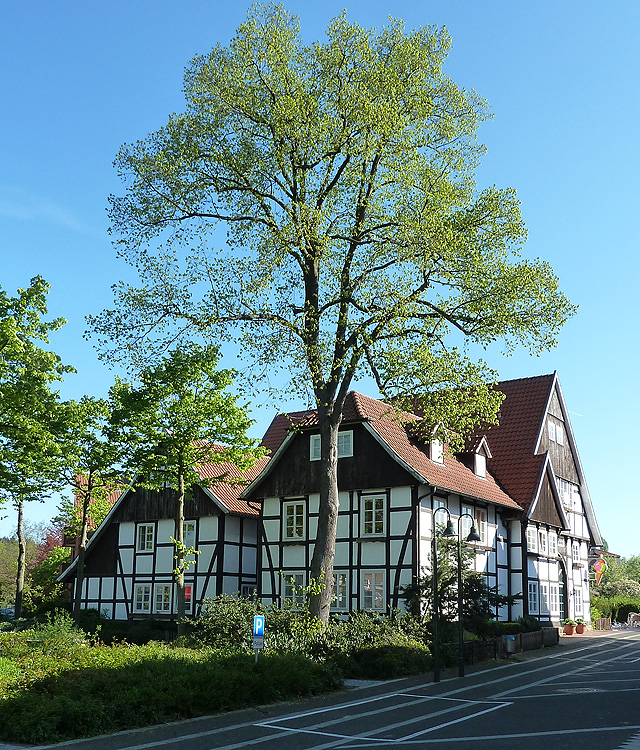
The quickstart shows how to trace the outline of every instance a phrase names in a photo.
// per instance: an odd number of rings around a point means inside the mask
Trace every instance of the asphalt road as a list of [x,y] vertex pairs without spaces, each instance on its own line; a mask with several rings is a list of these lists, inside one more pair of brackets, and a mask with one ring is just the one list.
[[145,750],[155,748],[201,750],[231,750],[258,747],[262,750],[314,750],[376,748],[410,749],[437,746],[499,750],[559,749],[602,750],[640,750],[640,631],[629,630],[585,638],[563,638],[560,646],[531,653],[491,669],[481,669],[463,679],[448,678],[435,685],[427,676],[384,683],[294,704],[282,704],[133,731],[89,740],[78,740],[45,747],[78,750]]

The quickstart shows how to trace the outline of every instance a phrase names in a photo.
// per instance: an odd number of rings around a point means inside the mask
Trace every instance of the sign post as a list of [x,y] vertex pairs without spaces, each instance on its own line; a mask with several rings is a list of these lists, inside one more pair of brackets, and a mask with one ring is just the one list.
[[264,649],[264,639],[265,617],[264,615],[255,615],[253,625],[253,647],[255,654],[255,663],[257,663],[259,650]]

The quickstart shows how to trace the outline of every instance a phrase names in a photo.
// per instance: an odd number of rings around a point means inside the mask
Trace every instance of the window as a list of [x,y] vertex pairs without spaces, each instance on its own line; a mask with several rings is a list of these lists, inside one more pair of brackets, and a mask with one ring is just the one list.
[[549,532],[548,541],[549,539],[549,553],[552,557],[557,555],[557,535],[553,532]]
[[528,610],[529,614],[536,614],[539,612],[538,605],[538,581],[529,581],[528,584]]
[[572,553],[573,561],[577,563],[578,562],[580,562],[580,542],[575,540],[572,544]]
[[469,506],[462,505],[461,510],[461,520],[460,527],[461,525],[460,533],[462,540],[466,539],[470,532],[473,523],[474,513],[474,509]]
[[362,533],[364,536],[383,535],[384,531],[385,496],[361,496],[362,520]]
[[320,460],[321,456],[321,435],[310,435],[310,460],[313,461]]
[[482,454],[474,454],[474,469],[477,476],[482,478],[486,478],[486,456]]
[[304,603],[305,597],[305,574],[301,572],[284,573],[283,596],[284,602],[289,602],[295,604],[299,604]]
[[556,424],[555,429],[555,436],[556,442],[560,445],[564,445],[564,429],[562,424]]
[[337,610],[348,610],[348,574],[345,572],[333,572],[334,582],[332,607]]
[[151,611],[151,583],[147,584],[134,584],[133,612],[137,614],[149,614]]
[[[338,433],[338,443],[337,448],[338,458],[348,457],[353,456],[353,431],[343,431]],[[316,461],[321,459],[321,435],[310,435],[310,461]]]
[[257,594],[257,585],[254,583],[242,583],[241,586],[240,594],[242,598],[249,599],[255,599]]
[[353,456],[353,431],[338,432],[338,444],[337,448],[338,452],[338,458]]
[[539,551],[542,554],[547,554],[547,532],[541,528],[538,533]]
[[303,539],[305,536],[305,516],[304,512],[305,506],[303,501],[296,501],[294,502],[285,502],[283,507],[284,513],[284,538],[289,540],[294,539]]
[[476,508],[475,511],[476,526],[478,531],[481,538],[481,544],[487,544],[487,534],[486,513],[485,509]]
[[556,615],[559,611],[559,589],[557,584],[550,584],[550,612]]
[[196,540],[196,524],[195,520],[183,521],[183,541],[185,546],[188,547],[195,548]]
[[537,552],[537,532],[536,528],[532,526],[527,526],[527,547],[528,551],[533,552]]
[[170,614],[172,611],[172,584],[156,584],[154,591],[154,613]]
[[363,608],[368,609],[382,611],[386,609],[385,605],[384,584],[384,573],[380,571],[374,572],[363,572]]
[[555,426],[554,422],[550,419],[548,421],[548,432],[549,440],[555,442]]
[[574,591],[575,607],[575,615],[578,616],[582,615],[583,611],[582,600],[582,593],[581,589],[576,588]]
[[549,613],[549,585],[546,583],[539,583],[540,601],[540,613]]
[[185,584],[184,588],[185,602],[185,613],[192,613],[193,601],[193,586],[190,584]]
[[142,524],[137,526],[137,535],[136,550],[139,552],[146,552],[153,551],[154,543],[154,524]]
[[429,454],[432,461],[439,463],[444,463],[444,457],[443,444],[441,440],[437,438],[433,438],[430,442],[429,450]]

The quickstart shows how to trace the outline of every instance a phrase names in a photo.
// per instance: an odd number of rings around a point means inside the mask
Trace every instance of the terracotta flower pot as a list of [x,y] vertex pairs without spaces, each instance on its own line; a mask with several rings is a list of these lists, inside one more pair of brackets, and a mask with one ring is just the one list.
[[579,624],[575,626],[576,632],[578,634],[583,634],[585,630],[585,625],[583,624]]
[[567,635],[573,635],[575,631],[576,626],[572,625],[565,625],[563,626],[564,630],[564,634]]

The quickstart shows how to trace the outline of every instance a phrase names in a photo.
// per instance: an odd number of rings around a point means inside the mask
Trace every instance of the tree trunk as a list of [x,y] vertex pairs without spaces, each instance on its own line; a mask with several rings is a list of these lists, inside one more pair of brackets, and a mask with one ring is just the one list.
[[178,492],[176,514],[176,565],[175,570],[177,605],[177,632],[178,636],[184,635],[185,630],[185,626],[183,621],[186,613],[185,600],[184,565],[184,500],[185,496],[184,479],[184,473],[180,467],[178,478]]
[[341,414],[336,418],[319,410],[320,431],[321,435],[320,490],[318,529],[311,565],[311,576],[314,582],[324,584],[320,593],[312,593],[309,604],[310,612],[317,617],[326,625],[328,621],[333,594],[333,570],[339,501],[337,475],[338,453],[338,429],[341,419]]
[[17,574],[16,583],[15,610],[15,619],[21,618],[22,610],[24,587],[26,564],[26,541],[24,536],[23,521],[23,513],[24,509],[22,499],[17,503],[18,517],[17,529],[18,547]]
[[78,549],[78,555],[76,571],[76,583],[73,610],[74,617],[77,618],[81,609],[82,589],[84,581],[85,559],[85,555],[88,533],[88,511],[92,490],[92,479],[89,475],[87,488],[83,495],[81,523],[80,542]]

